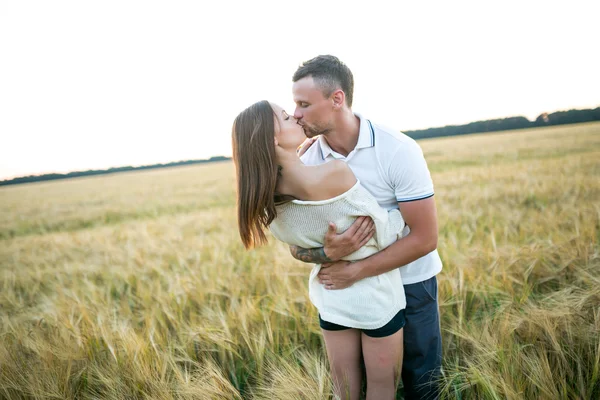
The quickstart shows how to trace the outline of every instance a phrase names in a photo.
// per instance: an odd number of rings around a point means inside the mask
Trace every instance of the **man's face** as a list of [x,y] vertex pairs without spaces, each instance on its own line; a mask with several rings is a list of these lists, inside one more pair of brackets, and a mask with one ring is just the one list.
[[302,127],[306,136],[310,138],[323,134],[326,134],[333,129],[333,102],[331,98],[325,97],[322,91],[316,86],[312,77],[309,76],[294,82],[292,90],[294,101],[296,105],[294,116]]

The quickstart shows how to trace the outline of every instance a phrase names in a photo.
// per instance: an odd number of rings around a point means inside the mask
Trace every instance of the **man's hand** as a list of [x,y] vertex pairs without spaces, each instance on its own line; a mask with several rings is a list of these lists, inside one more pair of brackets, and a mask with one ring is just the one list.
[[337,290],[349,287],[359,280],[362,279],[359,274],[360,270],[358,264],[346,261],[339,261],[334,263],[329,263],[323,264],[319,273],[318,276],[320,283],[324,285],[327,290]]
[[351,254],[356,251],[369,241],[375,232],[375,227],[371,217],[361,216],[342,234],[337,234],[337,229],[335,223],[330,223],[324,241],[324,247],[309,249],[305,249],[294,245],[290,246],[290,251],[293,257],[301,261],[308,263],[317,263],[319,264],[337,261],[346,256]]
[[332,222],[330,222],[324,241],[324,252],[330,261],[337,261],[353,253],[359,249],[369,241],[375,232],[374,223],[370,217],[360,216],[343,234],[337,234],[337,226]]
[[297,153],[298,157],[301,157],[308,149],[318,138],[318,136],[315,137],[306,139],[299,147],[297,150]]

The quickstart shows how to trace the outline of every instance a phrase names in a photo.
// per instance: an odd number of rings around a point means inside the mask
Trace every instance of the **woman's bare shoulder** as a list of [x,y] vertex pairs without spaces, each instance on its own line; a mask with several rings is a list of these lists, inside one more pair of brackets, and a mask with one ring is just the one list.
[[312,172],[305,179],[306,186],[305,187],[306,192],[303,200],[317,201],[330,199],[346,192],[352,188],[356,184],[357,180],[352,171],[343,161],[335,160],[317,166],[313,166]]

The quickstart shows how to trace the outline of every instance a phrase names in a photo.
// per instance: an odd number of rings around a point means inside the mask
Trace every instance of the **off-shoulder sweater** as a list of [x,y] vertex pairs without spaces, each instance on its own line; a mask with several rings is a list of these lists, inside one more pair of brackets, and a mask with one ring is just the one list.
[[[310,201],[294,200],[277,206],[277,216],[270,226],[270,230],[276,238],[288,244],[306,248],[322,247],[329,222],[335,222],[339,234],[348,229],[358,216],[370,216],[374,222],[376,231],[373,237],[361,248],[343,259],[353,261],[365,258],[385,248],[401,237],[405,223],[398,209],[387,211],[380,207],[374,197],[357,181],[353,187],[341,195],[323,201]],[[346,289],[326,290],[316,277],[322,266],[318,264],[312,269],[309,279],[309,296],[311,301],[318,309],[323,320],[352,328],[365,329],[374,329],[382,327],[407,305],[400,272],[397,268],[386,273],[358,281]]]

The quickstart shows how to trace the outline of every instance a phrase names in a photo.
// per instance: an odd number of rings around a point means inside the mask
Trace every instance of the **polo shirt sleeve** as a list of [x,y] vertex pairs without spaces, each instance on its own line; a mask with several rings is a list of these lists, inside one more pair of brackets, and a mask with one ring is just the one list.
[[434,188],[430,173],[421,148],[415,141],[409,141],[403,143],[396,151],[391,160],[389,172],[390,179],[398,202],[406,202],[424,199],[434,195]]

